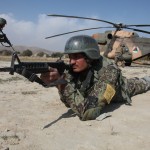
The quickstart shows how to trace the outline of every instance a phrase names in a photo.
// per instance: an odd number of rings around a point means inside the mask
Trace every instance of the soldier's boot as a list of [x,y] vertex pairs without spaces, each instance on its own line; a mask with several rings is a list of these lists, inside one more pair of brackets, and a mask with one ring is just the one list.
[[150,90],[150,76],[146,76],[142,78],[147,84],[147,89]]

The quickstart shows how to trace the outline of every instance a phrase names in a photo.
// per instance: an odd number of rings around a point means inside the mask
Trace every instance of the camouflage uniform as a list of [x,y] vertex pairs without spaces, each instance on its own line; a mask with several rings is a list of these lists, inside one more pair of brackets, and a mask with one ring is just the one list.
[[[85,80],[88,76],[82,77],[78,74],[73,73],[69,71],[66,71],[66,79],[68,82],[67,86],[66,86],[64,91],[59,92],[61,100],[66,106],[71,108],[79,117],[82,120],[92,120],[98,117],[100,114],[102,110],[105,105],[110,103],[111,102],[124,102],[131,103],[131,97],[137,94],[139,94],[148,91],[150,88],[150,84],[149,84],[143,79],[136,78],[126,79],[126,78],[122,76],[121,70],[114,64],[105,58],[101,57],[97,63],[97,64],[93,66],[90,70],[92,75],[89,79]],[[88,81],[88,84],[84,84],[87,83]]]

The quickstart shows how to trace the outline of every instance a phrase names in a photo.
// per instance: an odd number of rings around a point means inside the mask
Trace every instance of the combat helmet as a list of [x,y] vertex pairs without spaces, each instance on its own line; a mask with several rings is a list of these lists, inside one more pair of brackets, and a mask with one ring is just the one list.
[[96,41],[91,37],[87,35],[77,35],[79,36],[74,36],[69,39],[66,43],[64,52],[65,54],[80,53],[84,53],[89,59],[94,60],[99,59],[100,57],[100,53],[99,48]]
[[0,26],[6,26],[4,25],[8,23],[7,22],[4,18],[0,18]]

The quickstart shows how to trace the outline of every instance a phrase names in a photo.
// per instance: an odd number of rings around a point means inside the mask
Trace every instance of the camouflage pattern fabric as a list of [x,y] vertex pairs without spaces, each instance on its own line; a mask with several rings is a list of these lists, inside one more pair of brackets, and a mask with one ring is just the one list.
[[150,84],[143,79],[145,78],[141,78],[141,79],[136,77],[135,78],[129,79],[127,79],[127,84],[129,92],[131,97],[135,95],[143,93],[149,90],[150,90]]
[[99,68],[99,70],[94,70],[92,79],[92,82],[88,88],[84,91],[80,90],[82,89],[82,81],[77,80],[75,76],[74,76],[68,72],[66,72],[66,79],[68,83],[64,91],[59,92],[61,100],[66,106],[71,108],[79,117],[82,120],[92,120],[97,118],[100,114],[105,105],[106,105],[112,102],[124,102],[131,103],[131,96],[133,96],[137,94],[145,92],[150,89],[150,87],[145,80],[136,78],[128,79],[122,76],[121,71],[119,68],[114,65],[115,64],[103,62],[103,67]]

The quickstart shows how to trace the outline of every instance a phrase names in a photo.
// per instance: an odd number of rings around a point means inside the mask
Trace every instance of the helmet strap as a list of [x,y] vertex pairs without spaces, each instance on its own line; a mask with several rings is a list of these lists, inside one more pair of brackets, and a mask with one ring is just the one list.
[[86,55],[85,58],[85,59],[87,63],[89,65],[89,69],[92,65],[91,65],[93,61],[94,60],[89,59]]

